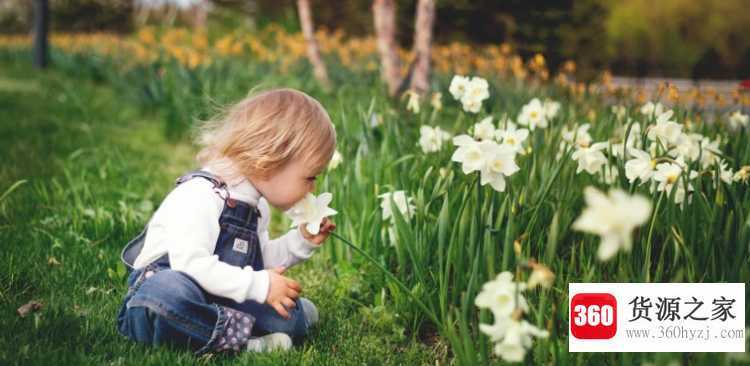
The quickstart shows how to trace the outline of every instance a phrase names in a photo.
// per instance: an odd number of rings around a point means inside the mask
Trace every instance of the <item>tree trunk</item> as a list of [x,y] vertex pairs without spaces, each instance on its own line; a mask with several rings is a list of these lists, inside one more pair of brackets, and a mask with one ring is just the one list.
[[204,0],[194,5],[191,9],[193,28],[197,30],[205,30],[207,27],[208,10],[210,5],[207,0]]
[[432,32],[435,14],[435,0],[419,0],[416,13],[414,41],[415,65],[410,85],[410,89],[416,92],[420,95],[426,94],[429,89],[429,82],[431,67],[431,52]]
[[34,0],[34,38],[33,63],[36,68],[46,68],[48,63],[48,39],[49,11],[48,0]]
[[243,2],[244,6],[244,11],[248,16],[245,18],[249,28],[253,31],[257,30],[257,23],[258,9],[258,5],[256,0],[247,0]]
[[381,60],[382,65],[381,72],[383,78],[386,83],[389,95],[393,96],[397,93],[400,82],[400,62],[397,51],[397,45],[395,39],[396,28],[395,15],[395,5],[394,0],[375,0],[372,5],[374,20],[374,25],[377,41],[377,45]]
[[330,88],[330,81],[329,81],[325,65],[321,57],[318,44],[314,32],[314,27],[309,0],[298,0],[297,3],[299,16],[303,33],[307,46],[307,51],[308,57],[313,67],[314,75],[321,85],[327,90]]

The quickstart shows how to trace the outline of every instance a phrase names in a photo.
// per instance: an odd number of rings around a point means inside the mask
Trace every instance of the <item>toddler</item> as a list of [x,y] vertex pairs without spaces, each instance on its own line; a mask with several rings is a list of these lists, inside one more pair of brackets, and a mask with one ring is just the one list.
[[175,187],[162,202],[142,232],[123,249],[122,259],[130,270],[128,286],[117,320],[118,332],[135,341],[153,345],[168,344],[189,348],[199,355],[208,352],[264,351],[291,348],[293,337],[303,337],[318,319],[317,309],[312,302],[299,296],[302,290],[297,282],[283,275],[286,269],[310,257],[336,226],[325,218],[317,235],[310,234],[303,225],[272,241],[269,237],[270,205],[285,211],[314,190],[316,177],[325,169],[335,150],[336,133],[327,113],[319,102],[302,92],[290,89],[273,89],[244,99],[201,127],[199,141],[202,148],[196,157],[202,168],[177,178]]

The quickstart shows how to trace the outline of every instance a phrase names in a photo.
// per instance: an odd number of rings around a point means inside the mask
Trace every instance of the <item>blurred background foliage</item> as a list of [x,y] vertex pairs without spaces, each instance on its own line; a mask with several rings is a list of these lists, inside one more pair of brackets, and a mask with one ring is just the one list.
[[[588,80],[596,76],[605,68],[617,75],[696,78],[743,79],[750,77],[750,14],[748,0],[564,0],[560,1],[488,0],[437,0],[436,43],[459,41],[475,44],[490,44],[511,43],[524,59],[536,53],[544,54],[553,73],[567,59],[576,60],[578,77]],[[139,25],[133,0],[50,0],[53,32],[74,32],[107,31],[121,33],[132,32]],[[224,32],[240,30],[251,32],[272,23],[280,24],[289,31],[299,31],[294,0],[213,0],[208,22],[212,31]],[[350,0],[333,3],[313,2],[313,9],[316,26],[343,30],[347,35],[360,36],[373,34],[371,0]],[[26,0],[5,0],[0,3],[0,33],[26,33],[31,29],[32,17],[31,1]],[[398,37],[402,47],[411,47],[416,0],[398,0]],[[170,25],[189,24],[185,19],[163,12],[147,18],[149,23],[158,25],[169,17]]]

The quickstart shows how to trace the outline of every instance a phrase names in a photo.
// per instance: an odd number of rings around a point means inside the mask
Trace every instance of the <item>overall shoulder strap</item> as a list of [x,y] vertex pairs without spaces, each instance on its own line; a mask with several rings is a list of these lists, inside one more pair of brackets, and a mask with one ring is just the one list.
[[181,184],[191,179],[198,177],[206,179],[212,182],[214,186],[214,190],[225,202],[229,207],[236,207],[236,201],[230,197],[229,191],[226,183],[219,177],[209,172],[202,170],[195,170],[187,173],[180,177],[175,180],[175,185]]
[[[175,185],[181,184],[193,178],[200,177],[208,180],[212,182],[214,186],[214,190],[219,197],[223,198],[228,206],[234,207],[235,201],[229,197],[229,192],[224,181],[219,177],[209,172],[201,170],[195,170],[187,173],[176,179]],[[125,246],[121,252],[121,260],[129,269],[133,269],[133,267],[135,260],[142,250],[145,243],[145,239],[148,227],[148,222],[142,231]]]
[[196,177],[200,177],[206,179],[210,181],[214,184],[214,188],[223,188],[227,185],[221,178],[209,172],[202,170],[195,170],[187,173],[177,178],[174,185],[178,185]]

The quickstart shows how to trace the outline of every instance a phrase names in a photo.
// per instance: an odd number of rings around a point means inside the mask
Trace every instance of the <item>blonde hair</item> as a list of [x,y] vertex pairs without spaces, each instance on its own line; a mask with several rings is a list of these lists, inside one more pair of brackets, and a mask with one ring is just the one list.
[[198,130],[197,143],[202,147],[196,158],[199,163],[212,167],[228,182],[234,182],[241,178],[257,177],[261,179],[266,179],[282,169],[286,163],[298,159],[303,159],[317,171],[325,168],[335,151],[336,133],[333,125],[326,111],[318,101],[303,92],[287,88],[264,91],[247,97],[230,106],[214,118],[203,123]]

